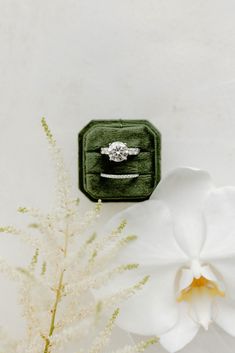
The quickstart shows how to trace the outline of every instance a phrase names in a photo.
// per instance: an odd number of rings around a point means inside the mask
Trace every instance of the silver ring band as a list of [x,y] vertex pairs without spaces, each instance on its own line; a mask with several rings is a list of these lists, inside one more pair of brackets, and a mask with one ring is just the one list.
[[[138,148],[128,148],[127,151],[128,151],[128,155],[138,155],[140,151],[140,149]],[[110,148],[108,147],[102,147],[101,150],[101,154],[109,155],[110,153]]]
[[105,178],[116,179],[128,179],[135,178],[139,177],[139,174],[111,174],[101,173],[100,176]]

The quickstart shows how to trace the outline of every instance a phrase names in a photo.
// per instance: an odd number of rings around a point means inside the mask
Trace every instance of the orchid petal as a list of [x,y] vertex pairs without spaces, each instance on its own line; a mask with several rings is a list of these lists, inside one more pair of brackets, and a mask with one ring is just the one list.
[[[215,283],[221,292],[225,292],[225,285],[220,275],[216,276],[215,272],[212,270],[211,266],[207,265],[205,265],[201,267],[201,275],[205,278],[214,283]],[[217,272],[218,274],[218,271]]]
[[235,336],[235,301],[227,300],[219,298],[218,298],[216,302],[216,305],[214,305],[213,315],[213,319],[217,324],[219,326],[230,335]]
[[[150,275],[148,282],[138,291],[120,305],[120,314],[116,322],[119,327],[132,333],[146,335],[159,335],[173,327],[178,319],[178,304],[176,303],[175,296],[174,280],[176,275],[176,271],[175,266],[171,266],[161,268]],[[118,292],[122,292],[125,288],[129,288],[140,281],[146,273],[140,270],[138,271],[131,271],[112,280],[109,284],[95,292],[96,299],[103,300],[108,296],[113,295]]]
[[224,258],[212,260],[210,260],[210,264],[212,265],[214,270],[216,271],[218,280],[217,279],[217,284],[219,284],[219,287],[224,291],[227,298],[235,299],[235,277],[234,273],[235,269],[235,258],[233,257],[227,257],[229,258]]
[[208,265],[203,265],[205,266],[201,266],[201,276],[202,276],[207,279],[213,282],[218,283],[219,283],[218,279],[215,274],[212,270],[210,266]]
[[205,231],[205,224],[204,224],[201,210],[204,202],[210,192],[214,188],[210,176],[205,172],[200,170],[187,168],[179,168],[170,173],[169,175],[160,182],[152,198],[164,201],[170,209],[174,220],[175,230],[175,237],[180,246],[186,253],[192,257],[198,256],[204,241]]
[[211,297],[208,293],[207,289],[203,287],[193,288],[193,293],[191,301],[189,304],[190,306],[190,310],[189,314],[191,315],[192,319],[202,326],[206,330],[208,329],[209,325],[212,321],[212,309],[213,297]]
[[205,204],[204,210],[204,214],[207,225],[207,236],[200,256],[202,260],[210,263],[218,273],[225,286],[226,297],[235,299],[235,283],[234,279],[235,263],[235,216],[234,218],[235,210],[235,187],[224,187],[213,191],[209,196]]
[[209,196],[205,203],[204,210],[204,215],[207,227],[207,234],[203,248],[201,253],[201,257],[207,259],[220,258],[224,258],[230,255],[235,255],[235,187],[223,187],[212,191]]
[[192,282],[194,277],[193,274],[192,270],[190,269],[183,268],[180,272],[179,284],[178,293],[179,295],[181,291],[189,286]]
[[195,337],[199,330],[199,325],[192,320],[189,316],[187,311],[189,306],[185,303],[180,303],[180,316],[178,321],[174,327],[166,333],[160,336],[160,342],[163,347],[168,351],[172,353],[176,352],[180,350],[186,345]]
[[127,219],[127,225],[124,232],[128,235],[133,234],[137,236],[137,239],[123,249],[121,256],[121,261],[126,262],[136,262],[142,265],[152,265],[156,266],[164,264],[177,263],[182,263],[186,261],[187,257],[178,245],[174,237],[172,219],[169,211],[165,204],[159,201],[156,200],[152,201],[146,201],[131,207],[117,214],[107,225],[104,232],[108,233],[120,223],[123,219]]

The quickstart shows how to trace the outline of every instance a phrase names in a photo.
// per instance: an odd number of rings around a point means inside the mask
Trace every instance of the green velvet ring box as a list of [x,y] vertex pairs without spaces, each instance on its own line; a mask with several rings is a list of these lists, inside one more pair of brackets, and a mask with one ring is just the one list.
[[[161,136],[159,131],[147,120],[92,120],[89,124],[82,129],[78,136],[79,144],[79,189],[93,201],[100,199],[103,201],[142,201],[149,198],[159,181],[161,173]],[[109,147],[109,144],[116,141],[120,141],[127,144],[128,148],[140,148],[139,155],[129,155],[127,160],[120,162],[110,161],[108,155],[101,154],[101,147]],[[100,173],[121,175],[130,174],[139,174],[138,178],[118,179],[106,178],[101,176]]]

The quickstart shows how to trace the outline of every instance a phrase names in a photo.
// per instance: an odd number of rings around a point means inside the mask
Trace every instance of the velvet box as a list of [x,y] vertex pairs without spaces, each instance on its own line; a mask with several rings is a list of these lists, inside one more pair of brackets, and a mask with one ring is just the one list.
[[[161,136],[159,131],[147,120],[93,120],[82,129],[78,136],[79,148],[79,189],[93,201],[100,199],[103,201],[142,201],[148,199],[152,193],[160,179],[161,171]],[[135,156],[128,156],[127,161],[118,162],[110,161],[108,155],[101,155],[101,147],[108,147],[113,141],[120,141],[126,143],[129,148],[139,147],[140,153]],[[100,173],[115,174],[130,174],[139,173],[139,178],[123,179],[112,179],[101,177]]]

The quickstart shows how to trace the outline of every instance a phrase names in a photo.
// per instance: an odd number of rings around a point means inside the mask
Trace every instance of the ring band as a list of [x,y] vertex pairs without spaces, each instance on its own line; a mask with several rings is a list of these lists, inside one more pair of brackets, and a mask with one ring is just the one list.
[[105,178],[116,179],[128,179],[135,178],[139,177],[139,174],[111,174],[101,173],[100,176]]
[[120,142],[121,141],[116,141],[109,144],[109,147],[102,147],[101,150],[101,154],[107,155],[109,156],[109,160],[117,162],[121,162],[128,159],[126,158],[130,155],[138,155],[140,152],[140,148],[137,147],[133,148],[128,148],[126,143]]
[[[138,155],[140,151],[140,149],[138,148],[128,148],[128,155]],[[109,155],[110,149],[109,147],[104,147],[102,148],[101,149],[101,154],[105,154]]]

